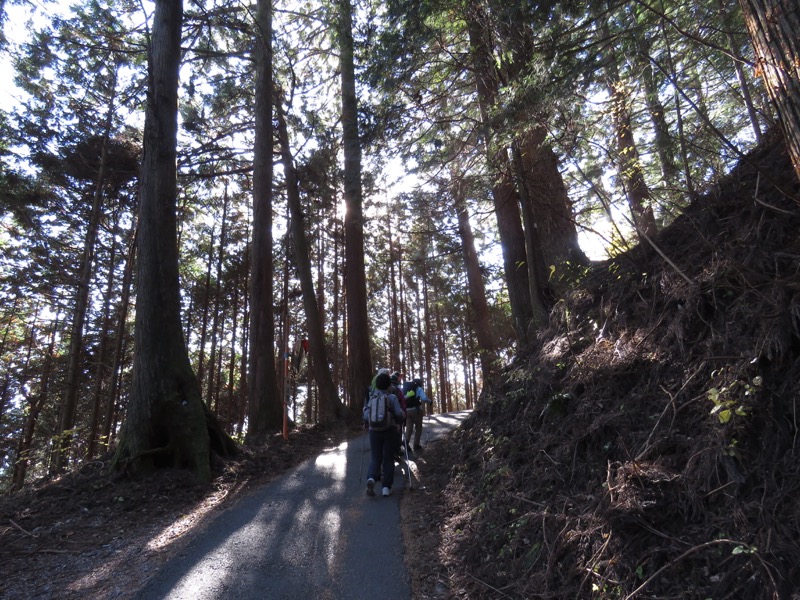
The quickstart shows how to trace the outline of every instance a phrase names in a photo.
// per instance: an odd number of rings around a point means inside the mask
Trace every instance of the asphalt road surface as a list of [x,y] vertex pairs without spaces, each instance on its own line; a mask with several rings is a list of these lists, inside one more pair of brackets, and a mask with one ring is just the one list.
[[[244,498],[218,516],[177,556],[166,564],[135,597],[139,600],[280,600],[354,600],[372,598],[383,600],[410,600],[410,579],[405,567],[400,526],[399,499],[409,490],[406,464],[397,465],[392,497],[382,497],[376,484],[376,497],[366,496],[366,472],[370,458],[368,437],[364,434],[306,462]],[[469,413],[465,411],[426,418],[423,441],[429,443],[453,430]]]

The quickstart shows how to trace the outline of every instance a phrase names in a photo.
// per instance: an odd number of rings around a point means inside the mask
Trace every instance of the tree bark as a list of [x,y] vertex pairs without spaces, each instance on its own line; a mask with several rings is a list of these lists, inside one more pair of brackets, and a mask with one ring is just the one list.
[[[250,331],[250,305],[248,296],[245,292],[242,302],[243,307],[241,337],[242,349],[240,357],[240,383],[237,392],[237,431],[240,437],[244,431],[246,418],[248,411],[248,366]],[[245,249],[245,254],[242,269],[244,280],[241,289],[250,290],[250,282],[252,245],[248,245]]]
[[[282,160],[286,182],[286,189],[290,215],[290,224],[306,319],[306,327],[309,337],[309,353],[312,359],[313,371],[319,387],[319,421],[323,424],[330,423],[342,414],[342,407],[334,386],[325,343],[324,331],[314,287],[312,270],[305,230],[305,222],[300,199],[296,170],[289,143],[288,133],[281,103],[277,101],[277,111]],[[309,387],[309,402],[311,396]]]
[[[337,390],[342,390],[345,377],[343,371],[343,358],[346,354],[343,350],[344,343],[340,341],[340,329],[339,324],[342,316],[341,312],[340,291],[342,286],[341,279],[340,250],[341,246],[340,221],[333,212],[333,266],[332,270],[333,282],[333,299],[332,314],[333,336],[334,360],[333,370],[334,384]],[[353,398],[346,394],[348,408],[356,408],[353,403]]]
[[510,173],[510,165],[506,164],[499,176],[501,180],[493,186],[494,208],[502,247],[504,267],[515,330],[519,342],[524,345],[530,341],[537,327],[544,324],[547,313],[541,295],[531,296],[529,276],[529,268],[525,236],[518,194]]
[[547,295],[552,296],[548,283],[548,271],[543,252],[544,244],[541,239],[538,217],[533,198],[529,192],[526,182],[527,177],[521,151],[517,145],[513,150],[515,167],[520,193],[522,219],[524,227],[527,262],[528,281],[531,300],[531,308],[533,315],[533,323],[539,326],[546,325],[548,318],[548,312],[546,306]]
[[579,244],[575,219],[565,183],[558,167],[558,157],[546,140],[546,129],[543,125],[524,131],[513,148],[519,160],[520,194],[531,207],[536,230],[536,235],[539,239],[539,261],[547,272],[552,264],[558,272],[567,263],[582,265],[589,262]]
[[372,376],[372,361],[369,342],[370,327],[368,318],[364,250],[364,220],[362,210],[361,151],[358,121],[354,63],[354,45],[352,31],[352,8],[350,0],[339,0],[339,21],[338,25],[340,57],[344,167],[344,197],[346,206],[345,225],[345,273],[349,380],[350,406],[359,406]]
[[145,473],[161,467],[185,468],[190,470],[203,482],[211,479],[209,429],[197,379],[191,367],[181,327],[179,285],[176,205],[177,195],[177,96],[181,48],[182,0],[156,0],[149,60],[149,84],[146,110],[141,178],[138,248],[139,253],[133,379],[127,416],[113,465],[119,469],[131,469]]
[[495,212],[503,255],[504,269],[517,339],[523,345],[530,339],[535,319],[528,279],[526,248],[520,213],[518,193],[515,188],[507,155],[504,149],[495,150],[491,141],[490,115],[497,93],[497,75],[484,26],[485,16],[477,2],[471,1],[467,11],[470,45],[477,92],[487,149],[487,159],[496,180],[492,190]]
[[740,0],[745,22],[753,44],[758,70],[763,79],[770,98],[775,107],[788,150],[798,179],[800,179],[800,34],[800,4],[795,0]]
[[483,278],[480,265],[475,247],[474,237],[469,219],[467,204],[459,174],[452,171],[451,176],[451,185],[455,210],[458,223],[458,228],[466,270],[470,303],[472,310],[472,323],[479,346],[478,353],[480,358],[482,373],[484,380],[489,380],[498,367],[496,350],[497,346],[489,318],[489,311]]
[[283,404],[279,393],[275,359],[275,330],[273,305],[272,194],[273,160],[273,112],[272,108],[274,87],[272,65],[272,0],[258,0],[257,22],[258,26],[256,57],[257,68],[255,98],[255,127],[253,189],[254,214],[253,219],[251,272],[250,357],[248,387],[248,441],[258,441],[271,429],[280,429],[283,416]]

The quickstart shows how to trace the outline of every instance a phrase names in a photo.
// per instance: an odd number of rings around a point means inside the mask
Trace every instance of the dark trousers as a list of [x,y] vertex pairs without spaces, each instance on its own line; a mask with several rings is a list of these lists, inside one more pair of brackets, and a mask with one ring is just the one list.
[[368,471],[368,477],[377,480],[379,474],[382,470],[382,486],[391,488],[394,480],[394,459],[397,430],[396,426],[384,431],[378,431],[370,430],[369,435],[370,439],[371,459]]
[[406,440],[410,447],[412,443],[412,434],[413,436],[413,444],[415,448],[420,446],[423,422],[423,418],[424,412],[422,407],[407,408],[406,431]]

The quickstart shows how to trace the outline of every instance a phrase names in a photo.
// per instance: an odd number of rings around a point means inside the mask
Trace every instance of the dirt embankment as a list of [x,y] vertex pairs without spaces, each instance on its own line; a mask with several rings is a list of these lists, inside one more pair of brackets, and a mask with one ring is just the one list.
[[570,296],[553,309],[550,329],[490,386],[478,409],[453,440],[427,453],[422,475],[428,483],[407,515],[406,535],[412,547],[409,558],[419,591],[417,598],[713,598],[800,598],[800,446],[798,442],[800,369],[800,189],[779,139],[743,159],[739,167],[655,239],[660,252],[642,248],[591,268]]

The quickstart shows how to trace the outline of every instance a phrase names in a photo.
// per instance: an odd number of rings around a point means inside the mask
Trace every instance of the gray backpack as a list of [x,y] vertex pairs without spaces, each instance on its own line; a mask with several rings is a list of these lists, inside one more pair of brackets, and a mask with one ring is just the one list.
[[388,393],[378,390],[373,390],[370,395],[369,404],[369,424],[371,430],[380,431],[388,430],[391,426],[391,414],[388,397]]

